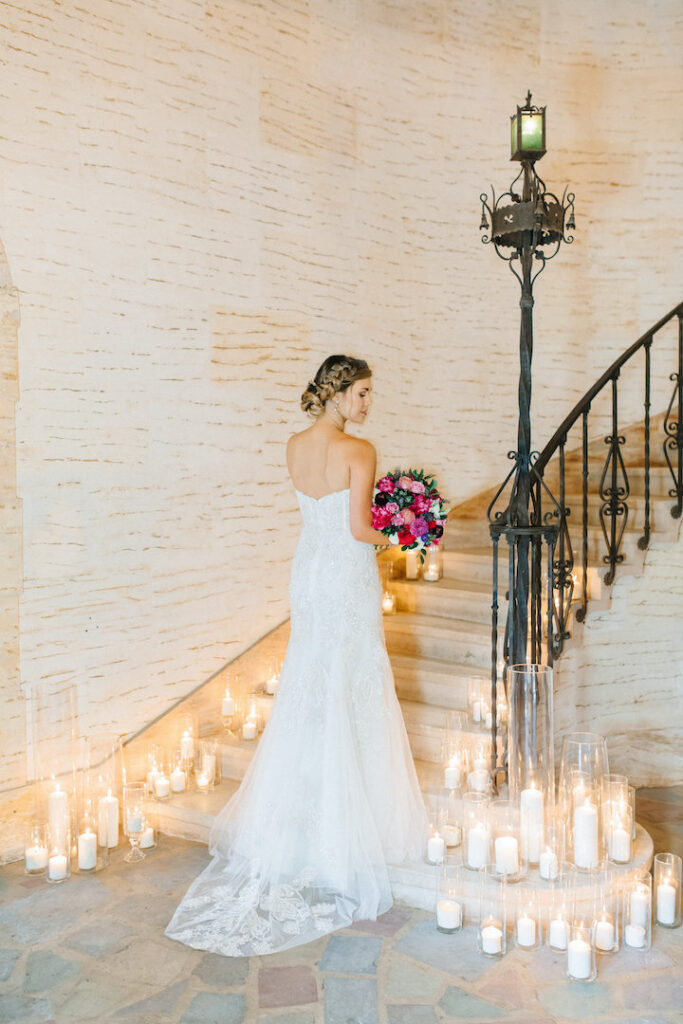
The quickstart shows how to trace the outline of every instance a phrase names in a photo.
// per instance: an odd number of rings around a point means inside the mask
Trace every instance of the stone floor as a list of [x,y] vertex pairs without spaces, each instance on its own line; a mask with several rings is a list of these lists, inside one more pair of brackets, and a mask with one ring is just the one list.
[[[34,1024],[117,1021],[121,1024],[420,1024],[461,1021],[533,1024],[574,1021],[608,1024],[672,1024],[683,1021],[683,930],[655,929],[653,948],[645,955],[626,951],[600,961],[597,981],[585,986],[565,980],[564,958],[543,948],[528,954],[515,949],[500,961],[485,960],[476,952],[473,926],[451,937],[436,932],[431,914],[397,905],[376,922],[363,923],[284,953],[241,961],[198,952],[166,939],[162,931],[188,884],[209,860],[205,846],[164,838],[141,865],[127,865],[119,849],[108,869],[94,877],[79,876],[58,887],[24,876],[22,863],[0,870],[0,1022]],[[639,793],[639,817],[656,838],[655,849],[681,850],[683,843],[683,786],[673,790],[652,790]]]

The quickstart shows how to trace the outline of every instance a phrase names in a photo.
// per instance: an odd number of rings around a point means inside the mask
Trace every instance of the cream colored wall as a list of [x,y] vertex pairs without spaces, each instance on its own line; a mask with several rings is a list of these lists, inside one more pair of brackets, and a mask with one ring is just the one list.
[[[489,485],[507,469],[504,453],[515,443],[518,284],[478,237],[479,195],[491,180],[499,190],[509,184],[508,115],[529,89],[548,109],[550,150],[541,167],[548,184],[561,190],[568,180],[577,194],[577,239],[537,282],[534,405],[539,440],[623,345],[680,298],[679,175],[682,151],[678,104],[683,13],[678,2],[559,3],[449,2],[170,0],[65,4],[39,0],[0,8],[3,40],[0,232],[21,301],[18,479],[23,508],[24,584],[21,605],[21,675],[26,692],[62,708],[75,684],[82,726],[136,730],[286,616],[288,567],[299,519],[283,465],[285,439],[301,424],[297,395],[324,355],[345,350],[369,358],[376,370],[376,403],[367,432],[378,444],[381,466],[417,461],[435,470],[455,504]],[[22,696],[16,680],[1,707],[5,726],[23,741]],[[21,784],[26,766],[11,760],[0,784]]]

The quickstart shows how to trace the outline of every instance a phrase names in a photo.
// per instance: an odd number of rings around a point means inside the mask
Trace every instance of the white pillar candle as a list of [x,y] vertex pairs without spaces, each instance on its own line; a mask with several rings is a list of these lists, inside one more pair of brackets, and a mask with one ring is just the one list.
[[597,950],[604,951],[611,951],[614,947],[615,928],[612,922],[607,920],[598,920],[595,926],[595,945]]
[[186,784],[186,778],[185,773],[180,767],[176,767],[170,776],[170,787],[173,792],[181,792],[185,790]]
[[55,790],[50,793],[48,799],[48,809],[49,827],[53,838],[59,837],[63,838],[69,825],[68,795],[65,791],[61,790],[58,783]]
[[555,918],[550,922],[548,939],[550,946],[556,949],[563,950],[567,948],[568,932],[568,924],[563,918]]
[[472,716],[474,722],[481,722],[481,701],[477,699],[473,701],[472,710]]
[[97,855],[97,837],[89,828],[78,836],[78,864],[79,870],[91,870],[96,867]]
[[487,758],[483,752],[479,751],[476,755],[473,762],[473,768],[478,771],[487,771],[489,763]]
[[443,836],[447,847],[454,847],[460,844],[462,836],[460,826],[453,824],[446,824],[443,828]]
[[155,782],[160,773],[156,766],[153,766],[147,774],[147,786],[149,794],[153,794],[155,790]]
[[496,872],[502,875],[514,875],[518,873],[519,869],[519,855],[517,838],[514,836],[502,836],[496,837],[494,841]]
[[201,773],[197,778],[197,788],[201,791],[208,791],[210,783],[209,777],[205,773]]
[[252,719],[249,718],[244,722],[242,731],[243,739],[248,740],[252,740],[256,738],[258,730],[256,722]]
[[222,712],[223,716],[228,717],[232,716],[235,711],[235,703],[234,699],[230,694],[229,690],[227,689],[222,701]]
[[674,925],[676,914],[676,889],[673,885],[663,882],[656,886],[656,919],[659,924],[666,925]]
[[457,788],[461,785],[462,775],[462,769],[460,761],[453,758],[446,767],[444,774],[444,782],[445,788],[453,789]]
[[530,947],[534,945],[536,941],[536,921],[524,914],[516,920],[516,934],[518,946],[526,947]]
[[25,849],[25,866],[28,871],[39,871],[45,869],[48,859],[47,847],[37,844]]
[[482,927],[481,932],[482,952],[491,955],[499,954],[502,950],[502,930],[495,925],[491,924]]
[[615,825],[608,830],[608,855],[611,860],[621,863],[627,863],[631,858],[631,837],[630,832],[625,829]]
[[630,894],[629,907],[629,915],[630,923],[646,928],[648,926],[650,918],[650,908],[648,896],[645,892],[635,890]]
[[489,787],[489,776],[487,771],[483,769],[478,769],[469,773],[467,779],[467,785],[469,790],[475,792],[487,792]]
[[279,676],[276,674],[272,674],[266,682],[266,692],[271,695],[273,695],[277,692],[279,685]]
[[624,931],[624,941],[627,946],[634,948],[641,948],[645,945],[646,937],[646,930],[644,926],[637,924],[630,923],[625,926]]
[[147,826],[143,831],[139,841],[140,848],[149,848],[155,846],[154,831],[151,826]]
[[430,863],[435,864],[442,862],[445,852],[445,843],[443,837],[437,832],[429,838],[427,846],[427,858]]
[[570,941],[568,945],[568,972],[574,978],[581,980],[586,979],[590,977],[592,968],[591,957],[591,948],[589,943],[582,939],[578,938]]
[[142,832],[143,828],[143,818],[141,813],[137,810],[133,810],[127,814],[127,833],[130,835],[136,835]]
[[194,740],[187,729],[182,736],[180,745],[181,751],[181,757],[186,760],[192,760],[194,757]]
[[480,822],[468,830],[467,837],[467,864],[472,868],[478,869],[485,865],[487,861],[488,849],[488,834],[485,825]]
[[532,786],[521,791],[520,798],[520,817],[522,849],[529,863],[535,864],[539,862],[544,828],[544,796],[542,791]]
[[166,774],[160,774],[155,780],[155,793],[158,798],[164,798],[168,796],[170,792],[170,779],[164,775]]
[[539,873],[540,877],[546,880],[554,880],[558,874],[558,862],[557,857],[553,850],[547,849],[542,852],[539,859]]
[[49,878],[54,881],[58,881],[67,877],[67,858],[65,855],[55,854],[49,858],[48,862],[47,873]]
[[574,862],[578,868],[588,869],[598,861],[598,811],[596,806],[588,800],[574,809],[573,821],[574,835]]
[[118,846],[119,801],[117,797],[113,796],[109,789],[107,796],[99,798],[98,805],[98,837],[99,845],[111,848]]
[[437,904],[437,926],[442,929],[447,930],[454,930],[460,927],[462,916],[461,904],[455,900],[449,899],[440,899]]

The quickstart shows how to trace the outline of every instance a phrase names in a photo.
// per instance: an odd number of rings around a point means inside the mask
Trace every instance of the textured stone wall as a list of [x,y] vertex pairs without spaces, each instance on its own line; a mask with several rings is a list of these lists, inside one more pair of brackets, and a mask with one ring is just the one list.
[[[98,0],[82,5],[28,2],[0,5],[2,131],[0,233],[20,299],[18,446],[18,495],[23,501],[24,580],[21,601],[21,680],[37,707],[69,710],[74,686],[80,727],[134,731],[287,616],[288,563],[296,540],[298,515],[283,464],[286,437],[303,422],[296,404],[302,387],[323,356],[343,349],[369,358],[376,370],[376,403],[366,431],[378,444],[381,466],[417,461],[435,470],[455,504],[489,485],[507,469],[504,453],[514,445],[519,287],[504,266],[478,242],[479,194],[491,181],[502,190],[515,170],[508,160],[509,114],[529,89],[548,109],[550,151],[541,164],[545,179],[560,191],[568,180],[577,194],[577,239],[537,282],[534,416],[539,443],[613,355],[680,298],[681,234],[670,227],[679,221],[681,46],[683,10],[677,0],[561,3],[536,0],[467,4],[450,0],[262,0]],[[22,694],[15,674],[1,698],[12,750],[41,746],[40,723],[24,737]],[[3,787],[21,784],[27,767],[13,756],[5,760]]]

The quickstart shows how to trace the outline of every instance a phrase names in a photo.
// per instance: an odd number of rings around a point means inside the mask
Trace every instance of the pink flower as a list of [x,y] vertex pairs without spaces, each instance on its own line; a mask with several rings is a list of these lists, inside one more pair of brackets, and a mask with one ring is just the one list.
[[401,509],[398,503],[392,501],[387,503],[385,506],[386,509],[393,514],[398,512]]
[[417,514],[425,512],[429,510],[431,505],[431,500],[423,494],[416,494],[412,502],[411,509]]
[[392,493],[394,491],[395,487],[394,481],[388,476],[384,476],[378,480],[377,485],[377,489],[382,492],[388,493]]
[[399,526],[404,524],[404,519],[406,512],[398,512],[392,516],[391,520],[391,524],[395,526]]
[[405,490],[410,490],[411,488],[412,481],[410,477],[404,475],[399,478],[398,483],[398,488]]
[[373,510],[373,517],[372,524],[374,529],[382,530],[390,524],[392,519],[391,514],[384,509],[378,508]]
[[403,516],[403,521],[407,526],[414,521],[416,517],[414,512],[410,509],[404,509],[402,514]]
[[416,480],[411,481],[410,489],[413,494],[425,494],[425,486],[423,482]]

